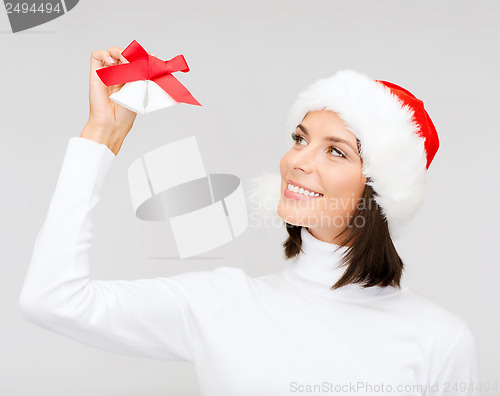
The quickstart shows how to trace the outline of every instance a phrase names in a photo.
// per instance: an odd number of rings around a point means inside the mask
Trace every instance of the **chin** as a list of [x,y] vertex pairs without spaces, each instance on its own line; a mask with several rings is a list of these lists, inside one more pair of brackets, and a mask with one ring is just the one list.
[[291,225],[298,226],[305,226],[299,222],[296,218],[284,216],[283,218],[280,214],[280,216],[281,220],[285,223],[287,223]]
[[296,226],[308,227],[307,220],[303,218],[307,216],[306,211],[298,209],[291,209],[283,206],[284,203],[282,198],[278,204],[277,213],[281,220],[289,224]]

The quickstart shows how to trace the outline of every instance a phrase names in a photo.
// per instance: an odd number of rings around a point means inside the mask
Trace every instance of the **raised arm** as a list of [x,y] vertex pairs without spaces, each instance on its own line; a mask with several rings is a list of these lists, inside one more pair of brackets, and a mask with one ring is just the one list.
[[[100,191],[122,143],[132,124],[135,117],[129,110],[107,102],[109,93],[102,82],[94,80],[91,74],[91,117],[81,137],[73,137],[69,141],[61,170],[45,221],[37,236],[31,260],[19,298],[21,313],[32,323],[89,345],[116,353],[161,359],[193,361],[202,323],[227,295],[231,289],[228,274],[223,268],[212,271],[186,273],[167,278],[131,280],[89,280],[89,255],[92,237],[92,212],[100,200]],[[98,51],[92,55],[91,72],[110,53]],[[117,60],[120,50],[113,50]]]
[[115,156],[106,146],[80,137],[70,139],[57,185],[44,223],[37,237],[32,258],[19,299],[21,312],[32,323],[101,349],[119,353],[170,360],[192,360],[197,337],[196,319],[190,310],[187,300],[176,282],[168,278],[146,279],[130,281],[120,280],[106,281],[89,279],[89,251],[91,246],[92,228],[91,212],[101,198],[99,192]]

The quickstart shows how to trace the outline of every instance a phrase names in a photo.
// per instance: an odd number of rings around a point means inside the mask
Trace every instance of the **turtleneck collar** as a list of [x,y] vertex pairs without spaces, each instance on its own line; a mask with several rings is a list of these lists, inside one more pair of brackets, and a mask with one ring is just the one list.
[[384,287],[376,286],[367,288],[363,288],[361,284],[349,284],[335,290],[329,289],[342,277],[348,266],[340,267],[342,257],[348,248],[335,244],[322,241],[316,238],[308,231],[306,227],[302,227],[301,231],[302,245],[302,250],[285,272],[286,279],[294,284],[322,293],[335,298],[353,300],[369,300],[398,294],[408,289],[404,282],[401,283],[402,289],[391,286]]

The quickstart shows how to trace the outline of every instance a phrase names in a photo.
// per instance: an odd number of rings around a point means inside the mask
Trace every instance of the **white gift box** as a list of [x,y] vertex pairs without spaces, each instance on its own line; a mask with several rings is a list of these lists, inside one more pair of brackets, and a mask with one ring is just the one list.
[[157,84],[153,81],[149,80],[140,80],[127,83],[117,92],[111,94],[109,98],[124,107],[139,114],[143,114],[171,106],[178,103]]

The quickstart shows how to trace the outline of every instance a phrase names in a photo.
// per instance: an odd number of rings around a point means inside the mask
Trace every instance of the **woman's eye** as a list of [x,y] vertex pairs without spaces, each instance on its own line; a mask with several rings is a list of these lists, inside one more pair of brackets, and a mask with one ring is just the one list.
[[[333,149],[338,155],[333,154],[333,155],[338,157],[342,157],[346,158],[346,157],[340,150],[333,146],[330,146],[328,150],[330,153]],[[306,140],[300,135],[295,134],[297,133],[292,133],[291,136],[293,140],[294,140],[296,144],[301,144],[299,143],[303,140]]]
[[329,149],[329,151],[333,150],[338,153],[340,157],[345,157],[345,155],[339,150],[333,146],[332,145]]
[[293,140],[294,140],[296,144],[300,142],[300,141],[304,139],[303,138],[302,136],[295,134],[297,133],[292,133],[292,135],[291,135]]

